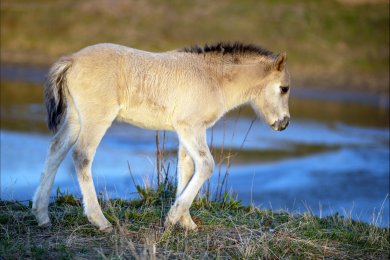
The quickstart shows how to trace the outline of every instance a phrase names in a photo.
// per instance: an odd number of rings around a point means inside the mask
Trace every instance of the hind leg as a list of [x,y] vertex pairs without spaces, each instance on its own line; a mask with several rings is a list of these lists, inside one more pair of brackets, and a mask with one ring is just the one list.
[[50,220],[48,214],[48,207],[50,194],[57,170],[58,170],[59,166],[76,140],[79,132],[79,125],[77,112],[70,107],[69,107],[65,120],[58,132],[53,136],[50,144],[48,154],[45,163],[44,169],[41,176],[40,183],[34,195],[33,202],[32,211],[36,218],[39,226],[46,226],[50,225]]
[[116,117],[119,109],[101,109],[95,110],[92,115],[91,111],[87,112],[80,111],[80,115],[82,123],[79,137],[73,149],[73,157],[79,183],[83,198],[84,212],[91,223],[97,226],[100,230],[107,231],[111,231],[111,224],[104,216],[98,202],[91,172],[91,166],[97,148],[102,138]]

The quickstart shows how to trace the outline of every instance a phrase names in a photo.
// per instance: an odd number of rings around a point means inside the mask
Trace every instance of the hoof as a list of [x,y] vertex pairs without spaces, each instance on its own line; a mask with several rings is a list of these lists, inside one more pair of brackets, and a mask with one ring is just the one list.
[[33,208],[31,212],[35,217],[39,227],[46,228],[51,226],[51,222],[49,217],[47,209],[41,209]]
[[112,225],[110,225],[108,226],[99,228],[99,230],[105,233],[110,233],[114,230],[113,229]]
[[41,229],[42,228],[46,229],[51,227],[52,225],[50,221],[48,222],[42,223],[38,223],[38,225]]
[[198,227],[192,219],[188,212],[188,214],[186,215],[181,217],[181,219],[179,221],[180,226],[184,229],[188,231],[195,231],[199,228]]
[[194,223],[190,224],[186,224],[180,223],[180,226],[187,231],[196,231],[194,232],[198,231],[198,226]]
[[172,228],[174,226],[174,222],[173,224],[169,219],[170,218],[166,218],[166,219],[164,223],[164,229],[166,230]]
[[180,218],[178,222],[179,222],[180,226],[187,231],[196,231],[198,228],[197,224],[194,222],[190,214],[189,210],[187,210]]

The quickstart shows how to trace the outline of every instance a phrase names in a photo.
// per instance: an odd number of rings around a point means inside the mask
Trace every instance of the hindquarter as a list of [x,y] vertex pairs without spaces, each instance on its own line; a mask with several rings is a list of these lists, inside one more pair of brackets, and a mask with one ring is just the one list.
[[90,115],[97,114],[103,114],[104,111],[111,107],[119,107],[120,103],[120,90],[123,85],[121,73],[121,59],[120,55],[112,53],[104,50],[98,51],[96,50],[85,53],[81,52],[81,54],[77,53],[72,57],[74,61],[72,67],[67,76],[68,89],[71,96],[75,101],[78,108]]

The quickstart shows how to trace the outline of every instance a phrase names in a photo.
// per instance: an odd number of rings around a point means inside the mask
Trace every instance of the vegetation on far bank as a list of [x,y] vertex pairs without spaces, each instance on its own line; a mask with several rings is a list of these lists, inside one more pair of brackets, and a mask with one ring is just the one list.
[[161,51],[178,48],[196,43],[214,42],[223,40],[251,42],[265,46],[277,52],[287,51],[289,55],[289,64],[295,85],[338,87],[377,92],[388,95],[389,73],[389,2],[380,0],[371,1],[357,0],[281,1],[255,1],[251,0],[239,1],[165,1],[156,0],[142,1],[106,0],[66,1],[62,0],[46,1],[23,1],[2,0],[1,5],[1,62],[29,64],[46,66],[63,54],[73,52],[83,47],[100,42],[113,42],[146,50]]

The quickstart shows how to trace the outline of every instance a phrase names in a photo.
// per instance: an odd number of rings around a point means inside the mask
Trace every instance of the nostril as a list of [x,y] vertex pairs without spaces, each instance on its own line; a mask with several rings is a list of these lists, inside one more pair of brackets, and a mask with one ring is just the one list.
[[291,119],[287,116],[285,116],[282,121],[281,124],[281,130],[283,130],[287,128],[289,124],[289,119]]

